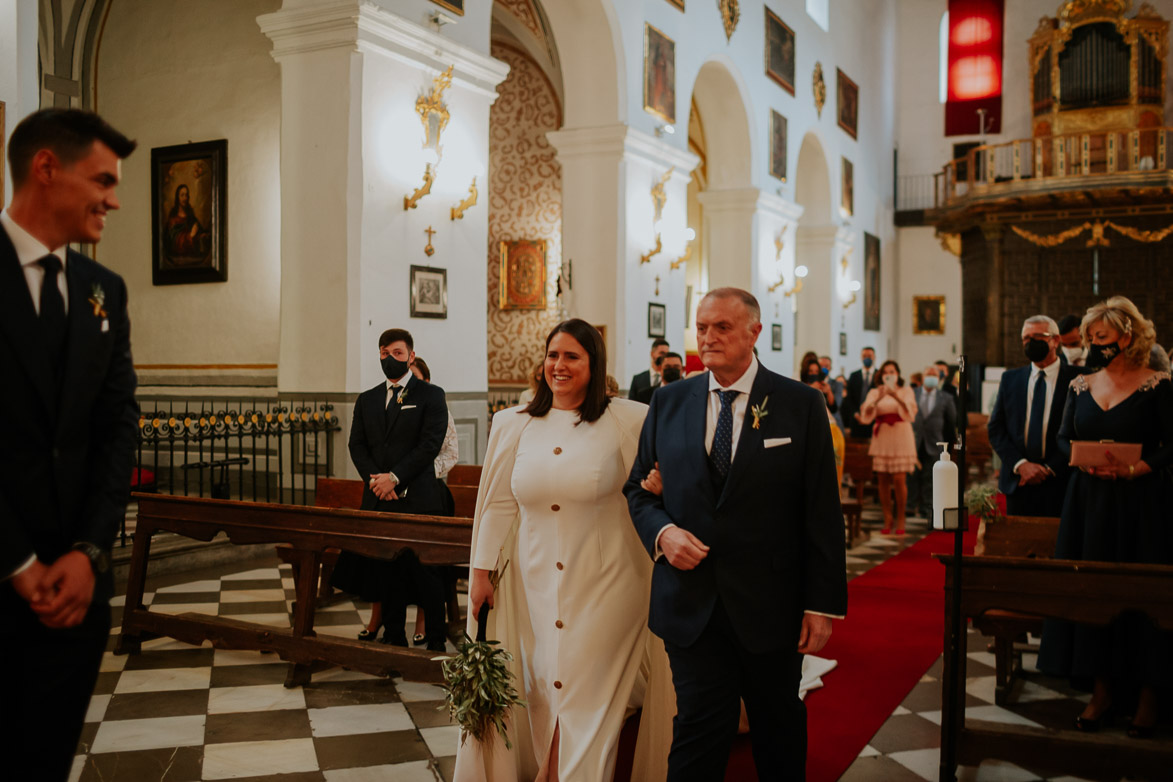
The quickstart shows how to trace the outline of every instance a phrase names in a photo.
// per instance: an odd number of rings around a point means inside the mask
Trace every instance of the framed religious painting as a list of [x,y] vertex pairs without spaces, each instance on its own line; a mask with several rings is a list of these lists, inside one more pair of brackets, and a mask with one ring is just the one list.
[[152,228],[152,284],[161,285],[227,281],[227,139],[157,148],[151,150],[151,177],[152,189],[151,210]]
[[658,303],[648,303],[648,338],[661,338],[666,336],[666,306]]
[[880,331],[881,297],[881,244],[879,238],[864,231],[864,329],[868,331]]
[[460,16],[464,15],[465,0],[430,0],[435,4],[452,12]]
[[853,163],[845,157],[841,157],[841,211],[844,216],[851,216],[854,212]]
[[914,313],[913,330],[914,334],[922,335],[943,335],[945,331],[945,296],[913,296],[913,303]]
[[783,182],[787,182],[787,119],[775,111],[771,110],[770,137],[771,141],[770,148],[770,174]]
[[447,319],[447,269],[411,265],[410,270],[410,318],[424,318]]
[[513,241],[501,241],[499,245],[500,266],[499,277],[499,310],[545,310],[547,306],[546,297],[546,279],[547,245],[545,240],[517,240]]
[[675,42],[650,24],[645,24],[643,109],[670,123],[675,123]]
[[795,34],[782,20],[767,7],[765,11],[766,42],[765,49],[765,62],[766,74],[791,95],[795,95]]
[[771,347],[772,351],[781,351],[783,346],[783,330],[781,324],[772,324],[771,329]]
[[839,332],[839,355],[843,357],[847,356],[848,352],[848,341],[846,332]]
[[837,69],[837,109],[838,125],[854,139],[857,139],[859,91],[856,83],[846,76],[841,70]]

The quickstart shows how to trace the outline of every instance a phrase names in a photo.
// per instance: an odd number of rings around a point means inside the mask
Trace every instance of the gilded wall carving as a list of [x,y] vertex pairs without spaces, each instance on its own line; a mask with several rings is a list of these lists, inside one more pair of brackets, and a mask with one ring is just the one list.
[[[546,334],[559,322],[556,283],[561,262],[561,172],[554,150],[544,134],[561,126],[561,110],[553,88],[539,67],[527,56],[511,46],[494,42],[491,50],[492,56],[510,65],[509,77],[497,88],[500,96],[491,108],[489,151],[489,222],[487,302],[488,340],[488,373],[490,385],[526,385],[529,372],[542,355]],[[547,243],[547,308],[543,311],[503,311],[498,308],[500,278],[499,241],[543,238]]]
[[496,4],[508,11],[514,16],[540,41],[545,41],[545,36],[542,29],[538,14],[530,0],[496,0]]

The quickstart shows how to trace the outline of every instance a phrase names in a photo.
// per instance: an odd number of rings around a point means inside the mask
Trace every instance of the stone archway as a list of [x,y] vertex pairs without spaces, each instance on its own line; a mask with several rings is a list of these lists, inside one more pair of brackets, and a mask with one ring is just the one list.
[[811,131],[804,136],[798,156],[795,181],[795,202],[803,208],[796,235],[795,275],[802,279],[803,289],[795,295],[796,323],[796,341],[795,360],[809,349],[822,354],[835,355],[837,346],[832,345],[834,324],[841,311],[834,284],[836,252],[845,239],[845,231],[834,221],[831,200],[832,184],[824,146],[815,132]]

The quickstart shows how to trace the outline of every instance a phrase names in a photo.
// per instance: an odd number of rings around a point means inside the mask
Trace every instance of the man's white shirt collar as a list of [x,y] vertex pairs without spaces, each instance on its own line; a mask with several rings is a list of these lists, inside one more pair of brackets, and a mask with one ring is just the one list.
[[12,219],[7,208],[0,213],[0,220],[14,247],[19,262],[22,267],[35,263],[48,254],[56,255],[61,261],[64,269],[67,257],[67,246],[63,245],[55,249],[49,248]]
[[396,380],[392,380],[390,379],[386,380],[386,387],[389,392],[396,384],[402,388],[406,386],[408,380],[412,373],[409,369],[403,376]]
[[753,357],[749,366],[742,376],[728,387],[721,386],[710,369],[709,393],[718,390],[735,390],[747,396],[751,393],[753,385],[759,366],[756,356]]
[[1030,379],[1033,383],[1037,378],[1041,372],[1046,375],[1048,381],[1052,382],[1056,380],[1060,369],[1061,361],[1057,359],[1046,367],[1041,369],[1035,364],[1031,364],[1032,369]]

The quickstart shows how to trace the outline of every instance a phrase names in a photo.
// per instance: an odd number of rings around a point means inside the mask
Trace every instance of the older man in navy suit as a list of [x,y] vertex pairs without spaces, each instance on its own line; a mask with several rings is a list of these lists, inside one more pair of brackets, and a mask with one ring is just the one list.
[[[662,388],[652,397],[632,474],[624,489],[637,531],[654,561],[649,628],[663,639],[670,659],[678,708],[669,760],[668,780],[722,780],[744,699],[748,716],[759,779],[803,779],[805,774],[806,712],[798,694],[803,654],[819,652],[831,634],[831,620],[847,613],[843,522],[824,396],[816,390],[762,368],[751,351],[762,328],[757,300],[746,291],[725,287],[707,293],[696,312],[699,353],[709,372]],[[640,483],[659,464],[663,494],[649,493]]]
[[1054,320],[1044,315],[1036,315],[1025,320],[1022,331],[1023,350],[1031,364],[1004,372],[988,425],[989,439],[1002,464],[998,487],[1007,497],[1007,511],[1009,515],[1061,516],[1069,469],[1067,462],[1056,443],[1070,381],[1080,373],[1077,368],[1061,363],[1058,357],[1059,331]]
[[108,212],[120,208],[114,191],[121,178],[120,162],[137,146],[94,113],[73,109],[46,109],[26,117],[14,130],[8,146],[14,189],[11,205],[0,217],[0,366],[4,367],[0,406],[7,414],[0,438],[0,668],[6,672],[0,716],[0,752],[9,780],[63,780],[67,779],[110,629],[113,585],[109,553],[126,511],[138,417],[126,290],[123,279],[67,245],[100,241]]

